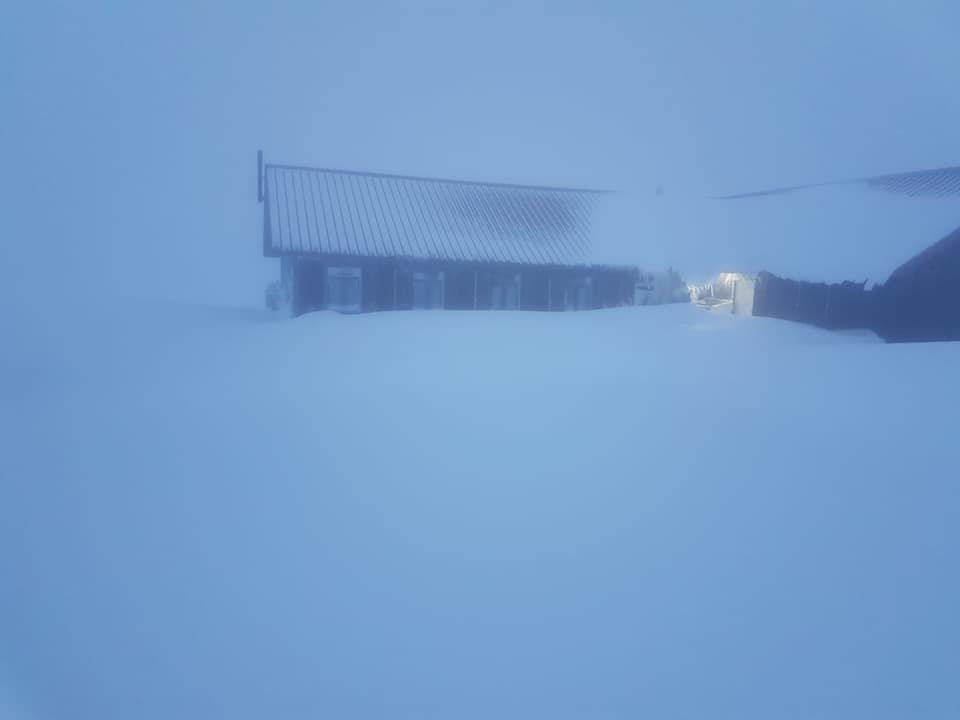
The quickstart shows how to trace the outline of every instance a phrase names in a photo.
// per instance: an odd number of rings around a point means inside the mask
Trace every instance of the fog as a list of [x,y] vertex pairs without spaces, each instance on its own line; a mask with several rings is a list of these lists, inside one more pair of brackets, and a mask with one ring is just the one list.
[[[466,2],[229,4],[174,2],[148,7],[121,2],[7,2],[2,11],[4,207],[3,285],[32,306],[53,294],[75,300],[93,293],[236,304],[258,303],[273,267],[259,256],[259,209],[255,202],[255,150],[263,147],[268,161],[463,178],[610,188],[679,200],[786,184],[956,164],[960,102],[954,83],[960,55],[952,34],[960,13],[955,3],[801,2],[512,3]],[[697,233],[673,238],[666,227],[646,234],[640,221],[616,238],[618,254],[639,262],[697,258]],[[712,262],[694,269],[695,275],[714,270]]]
[[265,285],[278,271],[262,254],[255,151],[271,162],[477,180],[620,190],[598,219],[597,260],[675,269],[694,282],[720,271],[767,270],[807,280],[876,280],[960,222],[957,200],[915,200],[849,188],[724,203],[709,195],[960,164],[959,4],[953,1],[404,2],[165,3],[10,1],[0,9],[2,207],[0,357],[0,717],[527,717],[949,717],[956,713],[957,625],[955,450],[941,438],[960,399],[949,378],[957,360],[953,346],[893,347],[759,318],[718,317],[687,306],[570,313],[317,314],[287,322],[262,312]]

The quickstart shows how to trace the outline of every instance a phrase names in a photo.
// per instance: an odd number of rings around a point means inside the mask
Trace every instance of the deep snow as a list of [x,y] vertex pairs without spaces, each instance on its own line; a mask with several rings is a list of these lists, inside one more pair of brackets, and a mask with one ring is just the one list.
[[385,313],[350,317],[320,313],[285,322],[254,311],[155,306],[124,312],[73,308],[30,327],[6,327],[2,362],[0,542],[5,591],[0,595],[0,695],[27,718],[242,718],[953,717],[960,713],[957,448],[952,437],[960,393],[955,377],[960,344],[887,346],[868,335],[840,335],[779,321],[712,314],[685,305],[578,313]]

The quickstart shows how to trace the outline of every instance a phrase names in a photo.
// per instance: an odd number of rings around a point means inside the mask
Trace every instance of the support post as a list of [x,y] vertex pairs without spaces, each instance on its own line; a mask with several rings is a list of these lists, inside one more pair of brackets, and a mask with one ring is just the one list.
[[474,273],[473,296],[473,308],[475,311],[478,307],[478,270],[475,270]]
[[262,203],[264,199],[263,165],[263,151],[258,149],[257,154],[257,193],[258,203]]

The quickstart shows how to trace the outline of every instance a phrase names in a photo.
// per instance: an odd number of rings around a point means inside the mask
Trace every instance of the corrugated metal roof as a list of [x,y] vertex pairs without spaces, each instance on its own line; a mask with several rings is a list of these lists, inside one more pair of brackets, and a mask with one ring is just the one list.
[[485,183],[269,164],[264,167],[264,250],[267,255],[298,254],[329,254],[537,264],[579,265],[589,263],[591,216],[603,191]]
[[862,181],[869,185],[890,192],[912,196],[943,197],[953,197],[960,196],[960,167],[950,167],[938,169],[911,172],[868,178]]
[[938,197],[960,197],[960,166],[915,171],[838,181],[815,183],[781,187],[758,191],[719,196],[713,198],[724,200],[741,199],[789,193],[805,189],[837,185],[862,184],[882,191],[909,196]]

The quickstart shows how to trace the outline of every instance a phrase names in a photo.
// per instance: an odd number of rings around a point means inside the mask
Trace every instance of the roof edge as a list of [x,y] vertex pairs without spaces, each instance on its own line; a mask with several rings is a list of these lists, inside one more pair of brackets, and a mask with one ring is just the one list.
[[736,200],[791,193],[797,191],[831,186],[859,184],[878,185],[895,181],[926,177],[934,177],[944,173],[960,173],[960,166],[954,165],[941,167],[868,176],[776,187],[764,190],[707,196],[710,200]]
[[569,263],[520,261],[512,260],[429,257],[402,254],[374,255],[352,252],[330,252],[294,249],[286,249],[271,247],[264,257],[272,258],[287,257],[311,260],[345,262],[353,262],[357,261],[370,263],[385,262],[468,267],[503,267],[533,269],[561,270],[594,269],[622,271],[630,271],[639,270],[639,265],[627,263],[582,261]]
[[515,183],[491,182],[422,176],[349,170],[277,163],[264,163],[264,169],[282,169],[317,172],[356,176],[386,178],[417,181],[515,189],[578,193],[585,194],[603,195],[616,194],[617,190],[521,184]]

